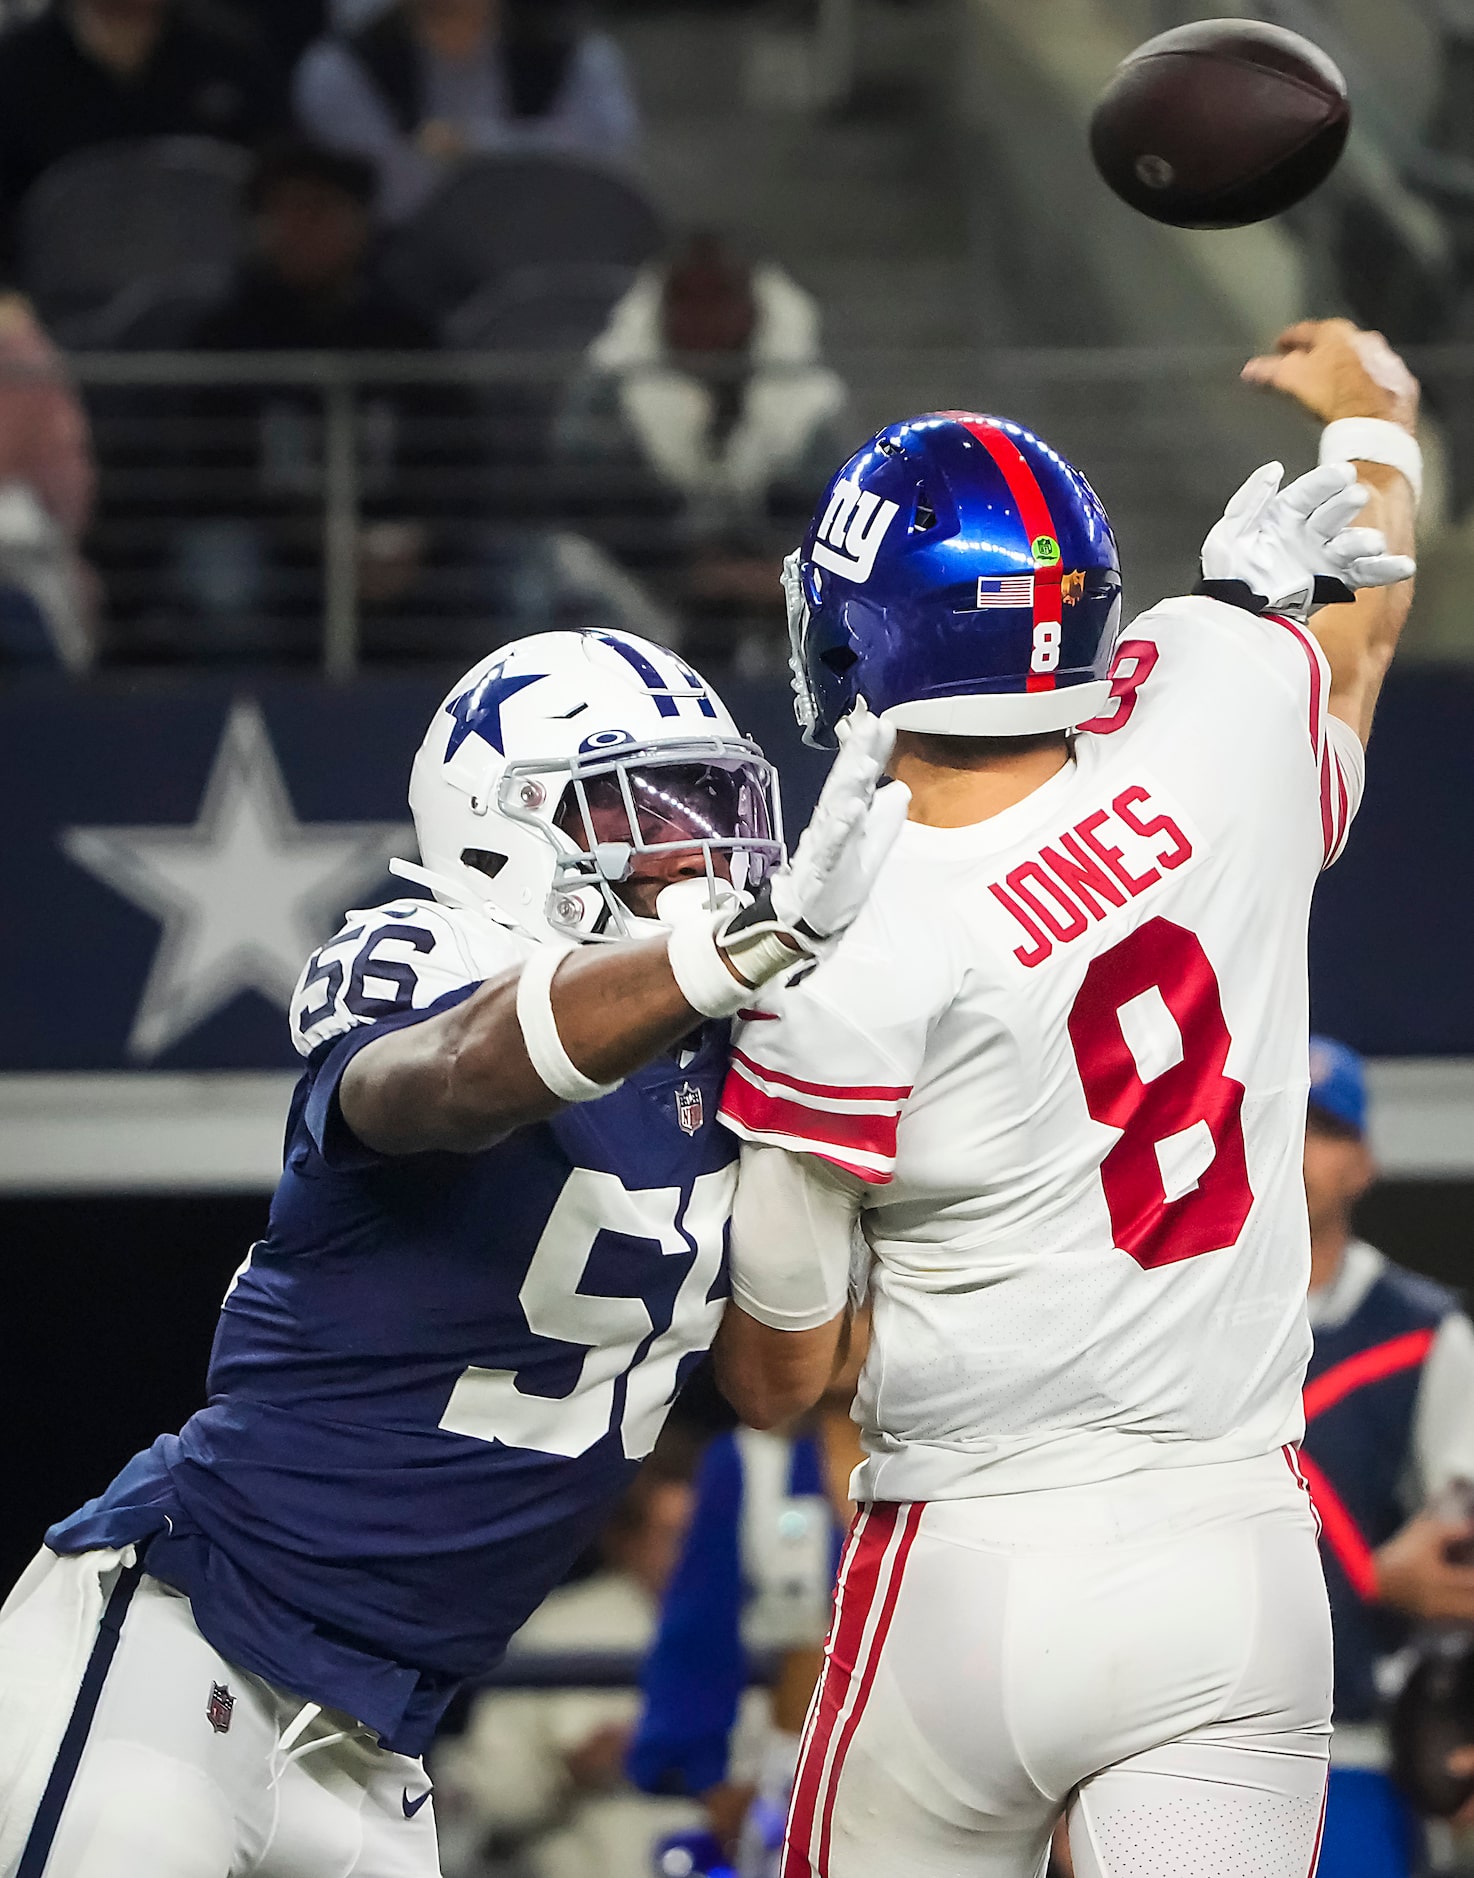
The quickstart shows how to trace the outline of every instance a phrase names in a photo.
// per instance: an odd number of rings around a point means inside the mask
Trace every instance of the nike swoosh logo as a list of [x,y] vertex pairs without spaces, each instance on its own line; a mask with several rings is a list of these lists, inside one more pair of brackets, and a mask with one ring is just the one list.
[[407,1788],[403,1790],[402,1803],[404,1816],[408,1819],[412,1819],[432,1796],[433,1788],[429,1789],[411,1801]]
[[739,1021],[749,1022],[764,1021],[778,1021],[780,1013],[754,1009],[741,1009],[737,1014]]

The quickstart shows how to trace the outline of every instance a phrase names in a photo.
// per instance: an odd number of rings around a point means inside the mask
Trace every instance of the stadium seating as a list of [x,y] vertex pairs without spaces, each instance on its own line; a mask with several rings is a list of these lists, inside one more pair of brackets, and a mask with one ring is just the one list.
[[397,289],[439,322],[474,296],[528,268],[636,267],[659,251],[665,234],[661,217],[637,182],[619,171],[573,157],[549,154],[481,158],[466,164],[392,240],[384,263]]
[[18,278],[52,333],[62,344],[94,345],[147,284],[198,267],[228,268],[243,252],[245,229],[240,196],[251,158],[239,148],[205,139],[171,138],[88,148],[58,162],[32,187],[21,206],[18,234]]
[[600,334],[612,309],[631,284],[634,270],[620,264],[597,263],[523,267],[503,279],[492,281],[455,309],[444,321],[441,335],[449,348],[534,352],[581,352]]

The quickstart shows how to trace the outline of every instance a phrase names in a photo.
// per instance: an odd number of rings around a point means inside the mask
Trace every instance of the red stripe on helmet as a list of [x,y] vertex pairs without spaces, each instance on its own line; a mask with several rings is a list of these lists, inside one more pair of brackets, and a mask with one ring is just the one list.
[[[969,413],[947,413],[985,448],[1000,471],[1016,505],[1031,546],[1044,537],[1055,542],[1058,549],[1058,532],[1052,510],[1027,459],[1000,424]],[[1035,556],[1033,620],[1036,628],[1043,624],[1062,625],[1064,566],[1057,552],[1053,562],[1041,562]],[[1029,693],[1056,689],[1056,674],[1030,672],[1026,688]]]

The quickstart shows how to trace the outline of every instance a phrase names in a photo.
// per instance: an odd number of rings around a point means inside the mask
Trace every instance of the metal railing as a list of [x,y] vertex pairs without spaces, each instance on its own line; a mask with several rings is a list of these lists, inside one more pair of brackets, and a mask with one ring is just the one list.
[[[966,407],[1008,415],[1039,430],[1092,477],[1117,525],[1133,609],[1192,583],[1198,543],[1243,475],[1271,456],[1302,467],[1312,461],[1315,427],[1297,411],[1239,385],[1240,354],[1225,349],[1078,350],[832,354],[850,395],[845,415],[775,480],[780,495],[739,515],[679,493],[651,467],[628,435],[613,453],[569,439],[565,418],[583,358],[497,354],[78,353],[67,365],[90,409],[102,483],[98,514],[86,548],[104,587],[104,657],[143,660],[159,655],[157,622],[172,606],[172,659],[222,656],[178,584],[176,540],[205,517],[290,536],[295,570],[279,589],[295,623],[238,642],[236,657],[315,656],[333,679],[348,679],[367,657],[457,658],[542,626],[594,617],[680,643],[709,664],[779,662],[784,631],[776,563],[798,537],[823,477],[879,424],[917,410]],[[403,641],[385,636],[364,583],[364,528],[389,517],[424,522],[451,535]],[[1445,428],[1456,512],[1474,499],[1474,347],[1432,349],[1419,357]],[[262,411],[279,395],[316,411],[317,434],[291,477],[262,469]],[[1459,582],[1448,582],[1429,643],[1446,654],[1474,656]],[[385,468],[371,414],[386,399],[404,413],[410,460]],[[1431,531],[1424,553],[1459,560],[1462,534]],[[207,562],[220,533],[204,529],[195,545]]]

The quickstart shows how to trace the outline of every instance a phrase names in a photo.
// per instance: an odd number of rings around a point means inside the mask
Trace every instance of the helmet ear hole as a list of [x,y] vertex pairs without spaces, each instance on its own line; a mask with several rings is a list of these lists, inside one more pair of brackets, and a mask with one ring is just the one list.
[[486,850],[468,847],[461,850],[460,859],[463,864],[482,873],[489,879],[494,879],[506,865],[509,857],[505,855]]
[[822,664],[837,677],[841,677],[858,662],[858,656],[853,649],[848,646],[830,647],[819,655]]
[[914,532],[920,533],[928,531],[937,526],[937,515],[935,509],[928,501],[924,490],[918,489],[912,527]]

